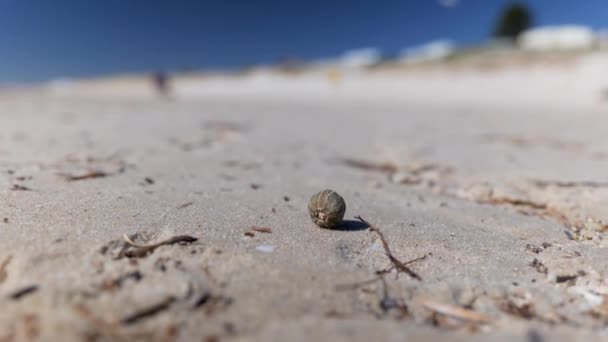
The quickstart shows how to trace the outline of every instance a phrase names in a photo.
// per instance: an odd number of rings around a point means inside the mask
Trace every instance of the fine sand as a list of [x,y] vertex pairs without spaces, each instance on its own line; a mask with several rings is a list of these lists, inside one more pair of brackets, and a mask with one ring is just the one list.
[[[206,341],[229,340],[326,341],[586,341],[608,337],[608,249],[608,140],[607,63],[604,56],[590,55],[565,66],[537,66],[488,71],[442,69],[427,71],[311,71],[299,75],[267,71],[228,76],[185,76],[177,79],[171,99],[156,97],[144,78],[131,77],[86,81],[64,81],[37,88],[1,91],[0,101],[0,341],[107,341],[111,340]],[[345,222],[335,230],[320,229],[311,222],[306,209],[309,196],[328,187],[344,196],[347,206]],[[124,235],[136,244],[152,244],[176,237],[185,241],[148,248],[128,247]],[[421,257],[426,257],[398,269],[394,266]]]

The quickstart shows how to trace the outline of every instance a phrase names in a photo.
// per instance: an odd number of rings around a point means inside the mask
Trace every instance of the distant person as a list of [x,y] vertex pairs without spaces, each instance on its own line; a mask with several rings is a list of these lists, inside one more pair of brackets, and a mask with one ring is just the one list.
[[153,74],[152,80],[155,88],[159,95],[163,97],[170,97],[171,93],[170,76],[166,72],[160,71]]

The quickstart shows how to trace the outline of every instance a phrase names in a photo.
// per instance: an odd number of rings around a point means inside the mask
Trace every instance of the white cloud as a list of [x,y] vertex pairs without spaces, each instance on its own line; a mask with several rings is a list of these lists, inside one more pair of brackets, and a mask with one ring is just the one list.
[[459,0],[438,0],[439,4],[443,7],[450,8],[452,8],[458,5],[459,4]]

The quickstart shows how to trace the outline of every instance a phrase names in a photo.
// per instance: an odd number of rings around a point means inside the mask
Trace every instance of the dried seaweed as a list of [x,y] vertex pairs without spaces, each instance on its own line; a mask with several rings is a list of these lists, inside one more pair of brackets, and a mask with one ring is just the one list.
[[[507,197],[490,197],[492,198],[480,199],[477,200],[478,203],[496,205],[503,205],[512,206],[522,210],[516,210],[520,213],[526,215],[533,215],[544,218],[550,218],[557,221],[566,227],[572,227],[576,226],[576,223],[571,221],[565,214],[545,203],[541,203],[523,199]],[[601,229],[608,229],[608,225],[603,225]]]
[[539,203],[527,200],[505,197],[493,197],[486,200],[478,201],[481,203],[496,205],[510,205],[520,207],[525,207],[530,209],[539,210],[547,210],[547,205],[543,203]]

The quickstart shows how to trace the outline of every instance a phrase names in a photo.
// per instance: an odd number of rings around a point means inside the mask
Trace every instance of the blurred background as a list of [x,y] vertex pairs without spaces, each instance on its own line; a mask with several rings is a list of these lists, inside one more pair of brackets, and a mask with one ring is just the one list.
[[[600,48],[606,36],[608,3],[602,0],[540,0],[518,1],[495,0],[329,1],[229,0],[180,1],[132,0],[82,1],[78,0],[34,1],[1,0],[0,5],[0,81],[4,83],[40,81],[68,77],[87,77],[110,74],[133,73],[162,70],[178,72],[198,70],[236,70],[258,65],[310,63],[341,63],[364,66],[391,61],[410,62],[444,58],[473,49],[519,48],[529,50],[568,50]],[[498,48],[496,38],[508,38],[500,41]],[[516,45],[509,45],[516,37]],[[524,37],[518,34],[528,30]]]
[[[299,86],[322,93],[345,84],[355,84],[356,76],[367,71],[388,78],[422,70],[440,75],[460,70],[480,72],[537,67],[560,67],[572,73],[581,58],[594,57],[584,63],[583,76],[595,75],[594,92],[603,92],[598,76],[608,41],[608,25],[605,20],[608,4],[602,0],[536,0],[520,1],[500,0],[324,1],[285,1],[271,0],[249,1],[153,1],[133,0],[81,1],[77,0],[31,1],[1,0],[0,5],[0,85],[15,86],[49,81],[55,92],[74,92],[72,80],[119,77],[122,81],[120,88],[115,81],[111,90],[96,84],[95,93],[112,92],[116,94],[148,94],[150,84],[157,93],[184,96],[233,92],[237,86],[244,90],[243,76],[259,90],[276,81],[286,82],[285,76],[301,76]],[[565,81],[564,77],[553,74],[542,79],[543,84],[555,79]],[[566,86],[561,82],[559,91],[572,90],[571,76]],[[214,76],[214,84],[203,86],[200,82]],[[222,78],[228,75],[242,77],[238,80]],[[417,89],[433,86],[417,84]]]

